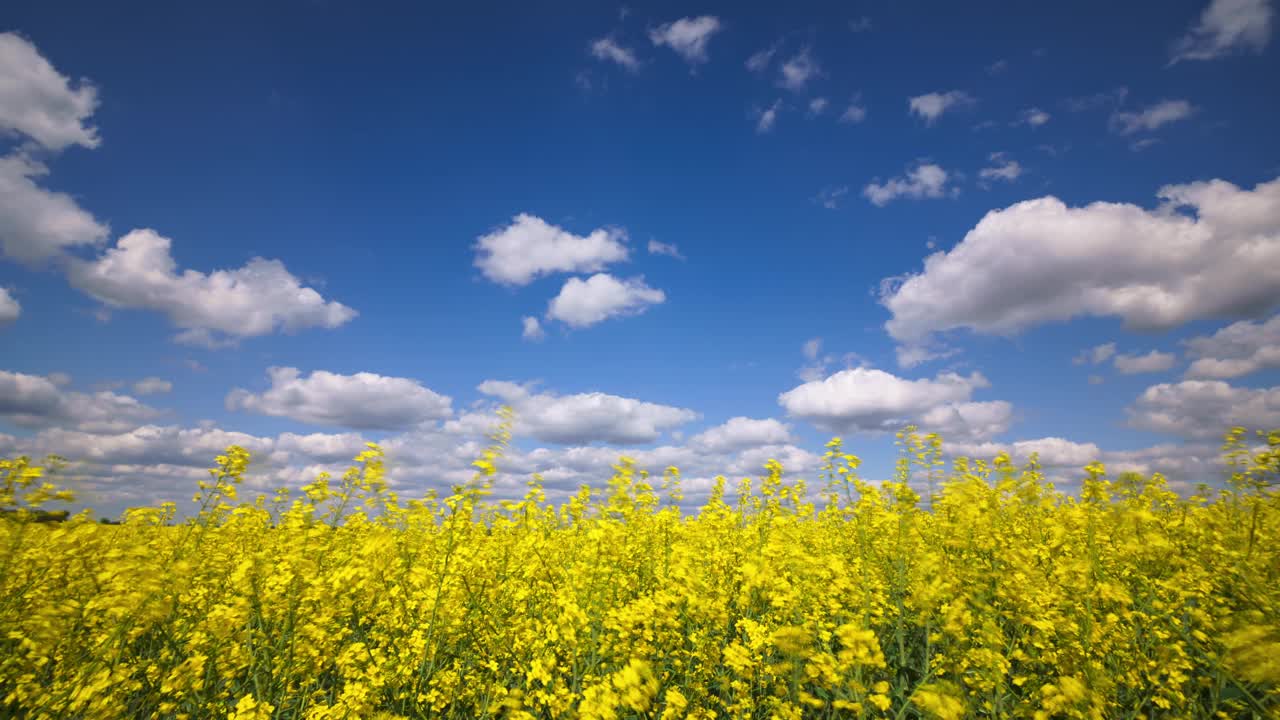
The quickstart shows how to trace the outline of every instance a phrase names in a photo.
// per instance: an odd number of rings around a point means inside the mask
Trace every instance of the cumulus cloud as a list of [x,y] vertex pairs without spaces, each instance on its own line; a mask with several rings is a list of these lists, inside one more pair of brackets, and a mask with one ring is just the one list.
[[530,214],[523,213],[516,216],[511,224],[480,237],[474,246],[477,254],[474,264],[486,278],[496,283],[514,286],[523,286],[542,276],[557,273],[598,272],[609,264],[628,260],[627,234],[619,228],[597,229],[585,236],[576,235]]
[[809,103],[809,111],[811,115],[819,115],[823,113],[829,105],[830,103],[828,99],[824,97],[819,97],[812,99]]
[[855,96],[839,117],[839,122],[846,124],[854,124],[861,123],[867,117],[867,110],[861,103],[861,98],[859,94]]
[[537,317],[529,316],[522,317],[522,339],[534,341],[539,341],[545,338],[545,333]]
[[665,302],[666,296],[662,290],[649,287],[642,278],[619,279],[605,273],[598,273],[584,280],[580,278],[571,278],[566,282],[557,296],[551,300],[546,314],[547,318],[561,321],[573,328],[585,328],[613,317],[636,315],[644,312],[649,306]]
[[267,371],[271,387],[259,395],[243,389],[235,389],[226,398],[226,408],[288,418],[306,423],[364,429],[394,430],[407,428],[423,422],[448,418],[452,413],[451,398],[437,393],[408,378],[384,376],[366,372],[344,375],[323,371],[315,371],[304,377],[296,367],[272,367]]
[[677,245],[673,244],[664,243],[650,238],[647,247],[649,254],[654,255],[665,255],[680,260],[686,259],[681,253]]
[[1280,368],[1280,314],[1264,322],[1239,321],[1223,328],[1211,335],[1192,338],[1184,341],[1188,356],[1195,358],[1186,372],[1186,377],[1194,379],[1232,379],[1266,369]]
[[47,166],[19,153],[0,158],[0,248],[7,257],[26,264],[32,264],[57,256],[70,247],[99,245],[106,240],[109,229],[81,207],[67,194],[50,191],[38,185],[35,180],[48,174]]
[[204,273],[193,270],[179,271],[170,251],[172,241],[149,229],[132,230],[95,261],[69,260],[68,275],[71,284],[112,308],[138,308],[163,312],[182,332],[175,338],[178,342],[214,347],[278,331],[290,332],[311,327],[335,328],[356,317],[356,311],[336,301],[326,301],[316,290],[302,285],[280,261],[254,258],[241,268]]
[[1269,0],[1212,0],[1188,33],[1174,43],[1171,54],[1170,66],[1182,60],[1208,60],[1239,52],[1251,51],[1260,53],[1269,42],[1274,11]]
[[93,149],[101,143],[96,129],[87,123],[98,105],[97,89],[85,79],[74,84],[58,71],[41,55],[33,44],[15,33],[0,33],[0,134],[16,134],[28,137],[46,149],[58,151],[74,144]]
[[1030,200],[988,213],[952,250],[927,256],[923,272],[909,276],[881,294],[881,303],[893,314],[885,328],[898,342],[916,343],[935,333],[962,327],[985,334],[1012,335],[1035,326],[1082,316],[1120,317],[1130,330],[1165,330],[1193,320],[1218,317],[1257,317],[1280,303],[1280,183],[1279,179],[1246,190],[1221,180],[1166,186],[1158,192],[1163,204],[1153,212],[1130,204],[1100,202],[1073,209],[1053,196]]
[[1268,429],[1280,427],[1280,387],[1254,389],[1237,387],[1218,380],[1185,380],[1178,383],[1164,383],[1147,388],[1127,411],[1129,423],[1132,427],[1191,438],[1221,438],[1228,429],[1237,425],[1255,429]]
[[8,289],[0,286],[0,329],[15,322],[21,313],[21,305],[13,296]]
[[766,69],[772,60],[778,49],[778,45],[776,44],[768,48],[758,51],[750,56],[745,63],[745,67],[752,72],[760,72]]
[[1197,109],[1187,100],[1163,100],[1137,112],[1117,111],[1112,114],[1110,121],[1112,129],[1123,135],[1155,130],[1168,124],[1190,117]]
[[[550,392],[536,393],[529,386],[505,381],[488,380],[477,386],[481,393],[498,399],[516,410],[516,432],[529,435],[541,441],[568,444],[583,444],[597,441],[628,444],[648,443],[657,439],[662,432],[696,420],[700,416],[691,410],[597,392],[568,395],[558,395]],[[464,418],[460,422],[478,422],[477,427],[484,427],[483,418]]]
[[133,388],[134,392],[139,395],[147,395],[168,393],[172,391],[173,385],[170,381],[157,377],[148,377],[134,383]]
[[909,112],[914,113],[924,119],[927,125],[932,125],[945,113],[951,110],[972,105],[977,101],[966,92],[958,90],[943,92],[935,92],[913,97],[908,99]]
[[923,163],[910,168],[903,177],[892,178],[882,184],[875,180],[864,187],[863,194],[872,204],[881,207],[898,198],[905,197],[917,199],[922,198],[940,198],[954,193],[955,189],[947,185],[949,177],[948,172],[934,163]]
[[779,69],[780,75],[778,82],[779,86],[793,92],[802,92],[809,81],[821,74],[821,67],[813,57],[810,48],[804,47],[795,55],[783,63]]
[[761,446],[787,444],[792,442],[792,436],[787,426],[775,419],[755,419],[744,417],[734,417],[724,423],[697,434],[689,439],[689,445],[695,449],[708,452],[719,453]]
[[640,62],[632,50],[620,45],[611,37],[603,37],[592,42],[590,46],[591,54],[598,59],[613,62],[622,66],[632,72],[637,72],[640,68]]
[[970,398],[976,389],[990,387],[986,378],[976,372],[967,377],[952,373],[941,373],[933,379],[907,380],[877,369],[855,368],[838,372],[824,379],[808,382],[779,395],[778,401],[790,416],[805,420],[825,431],[837,433],[880,432],[894,431],[910,423],[960,439],[986,438],[1006,430],[1012,418],[1012,405],[1003,401],[973,402]]
[[1051,119],[1051,115],[1045,111],[1034,107],[1022,111],[1019,115],[1017,124],[1024,124],[1033,127],[1039,127],[1044,125]]
[[651,42],[656,46],[667,46],[678,54],[687,62],[693,66],[708,61],[707,46],[711,37],[722,28],[718,18],[714,16],[699,16],[682,18],[650,30],[649,35]]
[[132,429],[160,415],[160,411],[144,404],[132,397],[111,392],[84,393],[63,391],[52,378],[0,370],[0,417],[22,427],[34,428],[63,426],[90,433],[114,433]]
[[1170,369],[1174,364],[1176,359],[1173,354],[1154,350],[1144,355],[1138,355],[1122,354],[1116,355],[1113,362],[1117,370],[1124,374],[1134,374],[1158,372]]
[[983,180],[990,181],[999,180],[1009,182],[1013,182],[1022,175],[1023,169],[1018,162],[1007,157],[1006,153],[996,152],[991,154],[989,158],[993,165],[983,168],[979,172],[979,177]]
[[1105,362],[1115,355],[1117,350],[1115,342],[1098,345],[1092,348],[1082,351],[1073,359],[1073,363],[1077,365],[1090,364],[1097,365]]

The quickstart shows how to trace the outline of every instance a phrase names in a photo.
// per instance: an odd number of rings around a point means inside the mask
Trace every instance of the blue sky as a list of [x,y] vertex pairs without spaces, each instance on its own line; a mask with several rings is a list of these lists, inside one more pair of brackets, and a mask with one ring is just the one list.
[[206,6],[32,2],[0,10],[0,455],[63,453],[95,509],[183,497],[219,446],[239,441],[258,453],[260,487],[297,483],[352,456],[366,439],[384,442],[407,492],[460,480],[497,403],[512,402],[522,419],[504,488],[539,470],[556,491],[606,479],[610,460],[625,451],[655,469],[681,463],[697,492],[715,473],[754,474],[768,456],[809,477],[826,438],[842,433],[873,478],[892,472],[892,428],[909,421],[942,432],[953,452],[1040,451],[1064,485],[1095,455],[1117,469],[1159,470],[1182,484],[1207,479],[1225,426],[1280,427],[1280,156],[1274,2],[1201,0],[1145,7],[1102,4],[801,3],[769,8],[727,3],[480,5],[445,12],[417,3],[292,2]]

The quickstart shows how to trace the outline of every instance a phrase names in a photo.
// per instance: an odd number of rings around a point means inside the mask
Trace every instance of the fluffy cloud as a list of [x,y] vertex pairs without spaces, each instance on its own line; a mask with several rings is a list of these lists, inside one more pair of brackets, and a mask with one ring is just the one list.
[[1173,354],[1153,350],[1145,355],[1133,355],[1125,354],[1115,355],[1114,364],[1117,370],[1124,374],[1133,374],[1157,372],[1168,370],[1173,366],[1176,359]]
[[839,117],[839,122],[846,124],[854,124],[861,123],[867,117],[867,110],[861,103],[860,96],[855,96]]
[[640,63],[633,51],[620,45],[612,37],[605,37],[593,41],[590,47],[591,54],[597,59],[609,61],[619,64],[631,72],[637,72],[640,67]]
[[241,268],[203,273],[192,270],[178,271],[170,251],[171,241],[148,229],[133,231],[118,240],[115,246],[92,262],[74,260],[69,263],[68,277],[72,284],[105,304],[116,308],[142,308],[166,313],[173,324],[184,330],[175,338],[181,342],[212,346],[282,330],[288,332],[311,327],[335,328],[351,320],[358,313],[337,301],[326,301],[317,291],[300,283],[280,261],[255,258]]
[[1195,107],[1186,100],[1163,100],[1138,112],[1118,111],[1112,114],[1110,122],[1113,129],[1118,133],[1127,135],[1142,131],[1153,131],[1165,125],[1190,117],[1195,111]]
[[[1280,183],[1279,179],[1246,190],[1220,180],[1162,187],[1162,206],[1152,212],[1131,204],[1097,203],[1072,209],[1053,196],[1030,200],[988,213],[950,252],[936,252],[926,258],[923,272],[909,276],[881,294],[881,301],[892,314],[885,328],[898,342],[915,343],[944,330],[964,327],[979,333],[1011,335],[1031,327],[1084,315],[1120,317],[1131,330],[1169,329],[1198,318],[1256,316],[1275,306],[1280,298]],[[1195,213],[1177,212],[1188,207]]]
[[1050,114],[1038,108],[1033,107],[1020,112],[1017,124],[1025,124],[1034,127],[1040,127],[1047,123],[1051,118]]
[[545,333],[537,317],[527,316],[522,319],[522,339],[536,341],[541,340],[545,337]]
[[776,44],[768,48],[758,51],[750,56],[745,63],[745,67],[750,71],[755,72],[760,72],[767,68],[778,49],[778,45]]
[[802,92],[809,81],[821,74],[821,68],[813,57],[809,48],[805,47],[781,65],[780,69],[779,86],[793,92]]
[[647,286],[641,277],[621,280],[605,273],[598,273],[584,280],[574,277],[566,282],[557,296],[551,300],[547,313],[547,318],[558,320],[574,328],[588,327],[612,317],[641,314],[651,305],[664,303],[666,298],[664,291]]
[[734,417],[722,424],[709,429],[690,438],[689,445],[698,450],[715,453],[719,453],[760,446],[788,444],[792,442],[791,434],[786,425],[774,419],[753,419],[745,417]]
[[665,243],[652,239],[648,241],[647,249],[650,255],[663,255],[675,258],[679,260],[683,260],[687,259],[681,253],[677,245]]
[[134,392],[139,395],[161,394],[171,392],[173,387],[172,382],[156,377],[148,377],[134,383],[133,388]]
[[1170,64],[1185,60],[1209,60],[1239,51],[1249,51],[1260,52],[1269,42],[1273,12],[1269,0],[1211,0],[1198,21],[1189,32],[1174,44]]
[[809,103],[809,112],[813,115],[819,115],[823,113],[831,102],[825,97],[818,97],[813,99]]
[[933,125],[942,115],[950,110],[975,104],[976,100],[966,92],[958,90],[952,90],[944,93],[935,92],[909,98],[908,103],[909,111],[918,115],[929,125]]
[[554,273],[598,272],[611,263],[627,261],[626,233],[619,229],[597,229],[585,236],[578,236],[532,215],[522,213],[516,216],[511,224],[479,238],[474,247],[477,253],[474,264],[486,278],[497,283],[515,286],[527,285],[538,277]]
[[1027,463],[1033,453],[1038,454],[1040,464],[1046,468],[1081,468],[1102,458],[1103,454],[1100,448],[1094,443],[1080,443],[1057,437],[1046,437],[1037,439],[1017,441],[1012,443],[995,443],[991,442],[977,443],[948,442],[944,440],[944,452],[954,457],[964,456],[971,458],[991,459],[1002,452],[1008,453],[1014,462],[1021,465]]
[[[663,431],[694,421],[699,415],[691,410],[597,392],[561,396],[553,393],[535,393],[527,386],[510,382],[489,380],[478,386],[479,391],[513,407],[516,413],[517,431],[542,441],[569,444],[582,444],[600,441],[627,444],[647,443],[656,440]],[[478,421],[475,417],[461,419],[462,423]]]
[[719,19],[715,15],[683,18],[650,30],[649,35],[651,42],[656,46],[667,46],[678,54],[687,62],[694,65],[707,62],[707,46],[710,39],[721,27]]
[[1005,401],[971,402],[973,390],[989,387],[989,382],[978,372],[966,377],[953,373],[942,373],[934,379],[907,380],[876,369],[855,368],[838,372],[823,380],[811,381],[779,395],[778,401],[790,416],[805,420],[828,432],[843,433],[894,431],[909,423],[959,439],[987,437],[1005,431],[1012,417],[1012,406]]
[[904,177],[892,178],[882,184],[875,181],[864,186],[863,195],[876,206],[883,206],[900,197],[919,198],[940,198],[954,193],[954,189],[947,186],[949,174],[937,164],[925,163],[909,169]]
[[316,370],[304,378],[298,369],[290,367],[273,367],[268,370],[270,388],[259,395],[242,389],[233,390],[226,398],[227,410],[240,410],[293,419],[305,423],[365,429],[404,429],[426,421],[445,419],[452,414],[451,398],[436,393],[410,378],[391,377],[365,372],[347,375]]
[[994,165],[979,170],[979,178],[988,181],[999,180],[1013,182],[1023,173],[1023,169],[1018,162],[1007,157],[1004,153],[998,152],[990,154],[989,159]]
[[1221,438],[1230,427],[1240,425],[1253,429],[1268,429],[1280,427],[1280,387],[1256,389],[1235,387],[1218,380],[1186,380],[1181,382],[1160,384],[1147,388],[1127,411],[1130,425],[1137,428],[1192,438]]
[[50,378],[0,370],[0,417],[20,426],[34,428],[54,426],[65,426],[89,433],[113,433],[130,430],[160,415],[159,411],[140,402],[135,398],[110,392],[85,393],[64,391]]
[[1197,337],[1185,341],[1188,356],[1195,358],[1186,373],[1187,378],[1202,379],[1227,379],[1236,378],[1269,368],[1280,368],[1280,315],[1276,315],[1264,323],[1245,321],[1236,322],[1209,336]]
[[17,320],[21,313],[21,305],[6,288],[0,286],[0,329],[10,324]]
[[58,255],[69,247],[98,245],[107,239],[108,228],[83,209],[67,194],[48,191],[36,184],[35,179],[48,174],[47,167],[21,154],[14,154],[0,158],[0,251],[9,258],[26,263],[35,263]]
[[1116,344],[1114,342],[1099,345],[1087,350],[1082,351],[1073,359],[1073,363],[1077,365],[1082,365],[1087,363],[1097,365],[1105,362],[1116,354]]
[[93,85],[84,80],[74,84],[54,68],[31,43],[15,33],[0,33],[0,134],[15,133],[27,136],[46,149],[57,151],[74,144],[94,149],[100,142],[96,128],[86,124],[98,105],[97,92]]

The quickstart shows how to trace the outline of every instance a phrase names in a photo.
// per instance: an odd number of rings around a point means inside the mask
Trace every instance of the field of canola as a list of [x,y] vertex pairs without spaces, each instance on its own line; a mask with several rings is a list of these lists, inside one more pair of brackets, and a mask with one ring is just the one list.
[[[36,523],[32,511],[69,498],[51,475],[24,458],[0,461],[1,507],[22,508],[0,520],[0,716],[27,718],[812,718],[1243,718],[1280,716],[1280,431],[1262,435],[1259,446],[1240,428],[1229,433],[1224,451],[1235,473],[1226,488],[1183,499],[1157,475],[1108,477],[1100,465],[1085,467],[1079,496],[1055,492],[1035,465],[958,460],[944,475],[938,438],[904,430],[897,479],[874,486],[857,478],[858,459],[832,440],[821,477],[808,489],[771,462],[761,477],[719,486],[700,511],[681,512],[678,469],[651,476],[622,458],[606,487],[582,491],[558,508],[548,504],[536,477],[522,502],[490,502],[486,489],[510,434],[505,425],[477,465],[476,480],[447,497],[406,500],[387,490],[380,451],[372,445],[342,479],[321,478],[297,492],[239,505],[236,491],[251,462],[247,451],[230,447],[199,492],[191,522],[174,522],[174,506],[129,511],[121,526],[97,524],[85,512],[62,523]],[[912,491],[927,479],[933,503]]]

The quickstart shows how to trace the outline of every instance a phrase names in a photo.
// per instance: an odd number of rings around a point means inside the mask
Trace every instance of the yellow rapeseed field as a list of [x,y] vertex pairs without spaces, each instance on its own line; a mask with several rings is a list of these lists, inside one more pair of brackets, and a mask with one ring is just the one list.
[[[1180,498],[1159,475],[1109,477],[1097,463],[1086,468],[1079,497],[1055,491],[1036,465],[958,460],[944,473],[938,437],[904,430],[897,478],[876,486],[858,478],[859,459],[830,442],[824,470],[809,489],[773,462],[727,497],[724,477],[700,511],[682,512],[678,469],[650,476],[622,457],[606,488],[584,489],[558,508],[548,504],[536,476],[522,502],[488,501],[487,486],[509,438],[509,414],[471,483],[446,497],[405,500],[386,489],[381,451],[371,445],[340,480],[321,477],[295,495],[239,504],[236,491],[251,462],[246,450],[229,447],[195,497],[199,514],[180,523],[174,505],[128,511],[121,526],[94,523],[86,511],[61,523],[36,522],[38,510],[70,496],[27,458],[0,461],[0,506],[12,509],[0,523],[0,717],[41,718],[697,718],[1239,718],[1280,716],[1280,503],[1273,483],[1280,472],[1280,430],[1262,435],[1262,450],[1249,449],[1244,429],[1231,430],[1224,449],[1235,475],[1224,490]],[[910,489],[927,479],[933,502]]]

